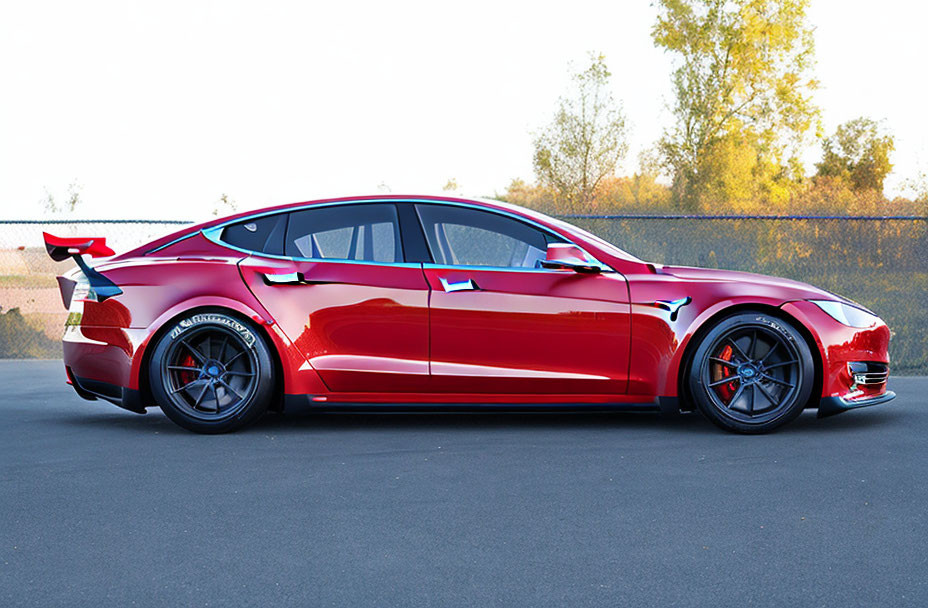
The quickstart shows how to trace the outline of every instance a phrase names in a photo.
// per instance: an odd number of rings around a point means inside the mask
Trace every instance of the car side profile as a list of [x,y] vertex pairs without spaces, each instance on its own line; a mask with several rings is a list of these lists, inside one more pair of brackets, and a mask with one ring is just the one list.
[[[875,314],[848,300],[800,282],[745,273],[646,263],[582,229],[533,211],[501,202],[442,197],[389,195],[320,200],[246,212],[192,226],[117,256],[98,237],[67,239],[45,234],[46,249],[55,260],[75,259],[78,266],[58,279],[64,304],[69,313],[62,345],[67,379],[81,398],[106,400],[137,413],[158,406],[179,426],[201,433],[229,432],[247,426],[267,411],[297,408],[402,410],[434,408],[623,409],[673,412],[697,410],[723,429],[744,433],[770,432],[812,407],[822,416],[889,401],[889,328]],[[106,258],[91,267],[84,256]]]

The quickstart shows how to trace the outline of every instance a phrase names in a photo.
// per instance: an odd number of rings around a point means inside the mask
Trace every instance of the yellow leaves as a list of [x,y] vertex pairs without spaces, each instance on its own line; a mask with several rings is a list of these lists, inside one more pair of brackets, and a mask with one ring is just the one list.
[[[673,170],[678,204],[683,208],[691,210],[719,203],[739,208],[750,207],[762,192],[768,201],[782,202],[788,199],[790,187],[780,176],[787,173],[782,166],[772,171],[766,167],[771,162],[782,165],[786,158],[794,156],[809,130],[818,123],[818,111],[810,94],[818,82],[808,74],[813,50],[811,29],[805,17],[808,0],[658,0],[658,19],[652,33],[656,45],[674,53],[676,65],[673,80],[675,85],[677,126],[663,135],[661,146],[666,162]],[[731,138],[752,146],[756,167],[749,169],[751,152],[730,150]],[[751,185],[744,178],[749,172],[755,176]]]

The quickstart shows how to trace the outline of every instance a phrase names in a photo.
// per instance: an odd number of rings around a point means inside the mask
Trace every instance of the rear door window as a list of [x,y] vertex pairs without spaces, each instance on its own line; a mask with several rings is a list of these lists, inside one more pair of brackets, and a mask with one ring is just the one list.
[[381,263],[398,263],[404,261],[396,207],[391,203],[379,204],[357,204],[320,207],[296,211],[291,214],[286,237],[285,252],[287,256],[303,258],[362,261]]

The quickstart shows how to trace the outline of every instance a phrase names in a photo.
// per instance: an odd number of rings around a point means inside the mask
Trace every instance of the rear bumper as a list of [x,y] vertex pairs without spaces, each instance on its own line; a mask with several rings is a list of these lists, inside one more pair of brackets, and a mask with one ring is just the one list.
[[72,372],[71,368],[66,366],[68,382],[79,396],[87,400],[103,399],[126,410],[141,414],[147,413],[142,402],[141,395],[139,391],[105,382],[79,377]]
[[133,412],[145,413],[142,396],[133,379],[132,366],[136,348],[136,342],[143,338],[144,331],[108,328],[68,326],[63,337],[63,359],[69,383],[82,398],[91,400],[102,399]]
[[894,391],[887,391],[881,394],[872,396],[866,396],[854,399],[845,397],[838,397],[836,396],[823,398],[819,404],[818,413],[818,417],[821,418],[841,413],[848,410],[883,404],[892,400],[896,397]]

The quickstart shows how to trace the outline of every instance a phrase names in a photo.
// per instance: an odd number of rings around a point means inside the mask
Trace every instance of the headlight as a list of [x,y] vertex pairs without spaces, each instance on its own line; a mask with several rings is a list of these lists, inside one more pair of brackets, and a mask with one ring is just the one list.
[[809,300],[837,321],[847,326],[857,328],[865,328],[873,326],[881,320],[878,317],[867,311],[861,309],[838,301],[820,300]]

